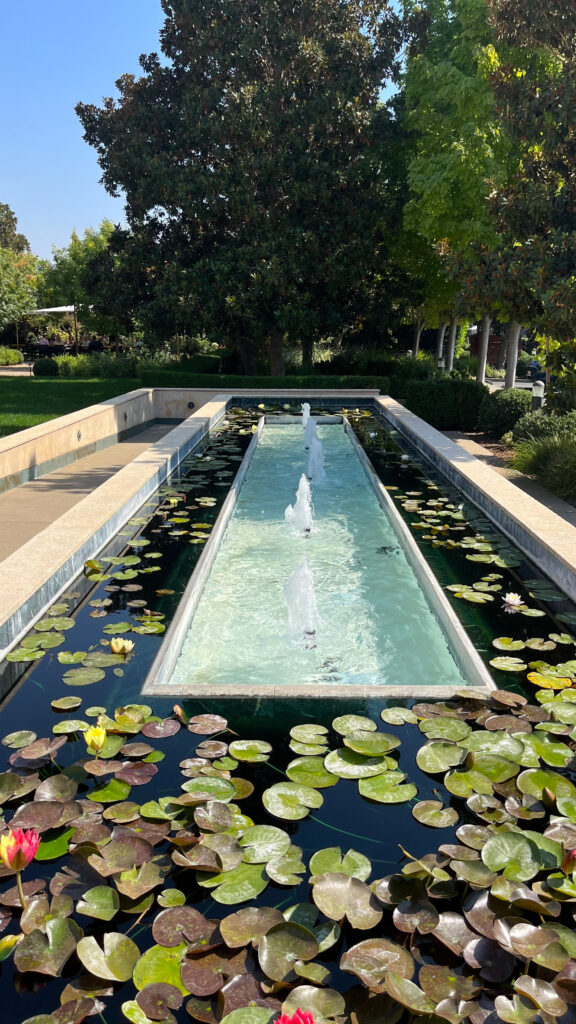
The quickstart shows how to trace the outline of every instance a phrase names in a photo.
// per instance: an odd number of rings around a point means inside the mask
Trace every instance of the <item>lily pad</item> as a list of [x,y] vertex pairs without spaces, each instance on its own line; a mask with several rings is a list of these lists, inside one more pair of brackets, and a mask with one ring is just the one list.
[[518,833],[503,833],[489,838],[481,852],[483,862],[493,871],[502,871],[505,878],[514,879],[524,881],[535,876],[541,868],[541,864],[537,849],[525,837]]
[[313,959],[319,952],[318,944],[313,933],[301,925],[292,921],[285,921],[273,926],[263,935],[258,946],[258,956],[260,965],[268,977],[275,981],[284,982],[295,980],[294,963],[297,960],[307,961]]
[[262,801],[267,811],[276,817],[286,820],[297,820],[307,817],[311,809],[319,808],[323,803],[323,797],[316,789],[293,782],[280,782],[265,790],[262,796]]
[[[321,1024],[325,1021],[340,1017],[345,1012],[345,1002],[343,996],[335,990],[327,988],[319,988],[307,985],[301,985],[292,989],[282,1005],[283,1014],[289,1015],[293,1014],[301,1007],[306,1007],[307,1011],[312,1014],[317,1024]],[[244,1024],[244,1021],[222,1021],[221,1024]],[[246,1024],[253,1024],[247,1020]]]
[[343,747],[330,752],[324,760],[325,769],[338,777],[350,779],[361,779],[376,776],[386,771],[396,763],[384,755],[376,757],[368,757],[347,748]]
[[316,789],[333,787],[338,781],[338,777],[334,774],[326,769],[324,765],[324,761],[322,757],[312,757],[308,756],[295,759],[287,766],[286,773],[290,781]]
[[440,801],[427,800],[416,804],[412,809],[412,813],[415,818],[422,823],[435,828],[444,828],[452,826],[458,821],[459,815],[455,808],[449,807],[444,807]]
[[237,740],[230,743],[229,748],[229,752],[232,757],[241,762],[263,762],[267,761],[272,751],[272,745],[266,741],[254,740]]
[[389,970],[393,970],[402,977],[411,978],[414,972],[414,962],[410,953],[397,943],[383,937],[363,941],[352,946],[343,954],[340,964],[341,969],[356,975],[373,993],[386,992],[386,977]]
[[380,923],[382,916],[381,906],[367,885],[359,879],[340,873],[328,873],[315,877],[312,892],[313,901],[326,917],[339,922],[346,918],[355,929],[370,930]]
[[372,872],[372,865],[369,859],[363,854],[351,849],[343,856],[340,847],[322,849],[313,855],[310,861],[310,872],[312,876],[320,875],[327,872],[338,872],[366,881]]
[[527,669],[527,664],[518,658],[502,656],[490,660],[489,664],[493,667],[501,671],[512,672],[521,672]]
[[60,975],[63,968],[72,955],[77,949],[77,945],[82,939],[82,931],[75,922],[67,918],[55,918],[46,922],[46,933],[36,929],[22,939],[16,948],[14,955],[14,964],[21,973],[31,971],[56,977]]

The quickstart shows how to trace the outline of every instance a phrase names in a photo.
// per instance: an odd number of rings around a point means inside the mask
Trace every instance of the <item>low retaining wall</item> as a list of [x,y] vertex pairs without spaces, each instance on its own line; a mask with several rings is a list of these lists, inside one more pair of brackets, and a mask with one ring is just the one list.
[[227,398],[223,396],[218,400],[209,402],[113,476],[22,547],[2,562],[2,595],[0,599],[0,658],[45,610],[69,585],[72,579],[82,571],[85,562],[96,555],[163,482],[181,461],[225,414]]
[[410,443],[471,501],[505,534],[527,554],[572,600],[576,601],[576,528],[459,446],[389,397],[376,399],[375,406],[383,415]]

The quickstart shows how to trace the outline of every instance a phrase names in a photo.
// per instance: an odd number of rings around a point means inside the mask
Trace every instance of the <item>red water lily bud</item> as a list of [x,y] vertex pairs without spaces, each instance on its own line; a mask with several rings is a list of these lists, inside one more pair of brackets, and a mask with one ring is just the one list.
[[5,866],[17,872],[21,871],[34,859],[41,839],[35,829],[31,829],[26,832],[20,829],[11,830],[7,835],[0,835],[0,859]]
[[576,849],[572,849],[565,852],[564,856],[561,863],[561,870],[567,875],[573,873],[576,867]]

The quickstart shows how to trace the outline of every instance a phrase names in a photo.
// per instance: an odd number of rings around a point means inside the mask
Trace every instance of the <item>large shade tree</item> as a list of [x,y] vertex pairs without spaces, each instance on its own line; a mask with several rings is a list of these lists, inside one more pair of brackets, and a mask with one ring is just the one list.
[[157,303],[178,308],[178,321],[230,339],[242,353],[247,368],[258,346],[268,346],[272,373],[283,373],[282,339],[339,332],[354,313],[365,282],[382,272],[377,209],[382,196],[378,161],[374,159],[375,123],[382,83],[394,71],[401,44],[401,21],[387,0],[297,0],[288,5],[282,0],[161,0],[166,19],[161,33],[162,59],[154,54],[141,58],[142,77],[124,76],[118,81],[119,100],[105,100],[103,107],[77,105],[86,140],[97,149],[105,186],[113,194],[124,193],[129,224],[153,276]]
[[515,282],[533,324],[558,344],[557,355],[559,365],[576,369],[576,139],[574,128],[574,111],[576,107],[576,8],[563,0],[553,0],[545,5],[533,0],[526,0],[520,5],[510,0],[490,0],[492,20],[500,43],[508,54],[494,69],[493,80],[499,117],[509,132],[520,155],[517,171],[494,189],[492,207],[498,230],[515,242],[508,250],[506,280]]

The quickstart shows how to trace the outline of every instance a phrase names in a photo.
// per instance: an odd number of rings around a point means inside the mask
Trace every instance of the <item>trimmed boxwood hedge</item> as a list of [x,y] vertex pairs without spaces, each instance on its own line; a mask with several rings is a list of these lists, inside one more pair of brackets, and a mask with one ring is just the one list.
[[287,375],[282,377],[229,375],[223,374],[208,374],[192,372],[183,365],[178,371],[162,370],[142,370],[140,380],[143,387],[164,387],[209,388],[221,391],[235,391],[239,389],[278,389],[285,393],[297,389],[379,389],[382,394],[389,394],[389,381],[388,377],[372,376]]
[[464,380],[444,377],[431,381],[406,381],[404,387],[404,395],[407,408],[434,427],[440,430],[457,430],[468,431],[473,430],[477,427],[479,408],[484,398],[489,392],[487,387],[473,380]]
[[479,411],[478,422],[479,429],[490,436],[499,439],[505,434],[513,429],[518,420],[530,411],[532,397],[530,391],[523,389],[508,388],[491,393],[483,400]]

